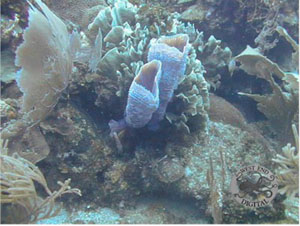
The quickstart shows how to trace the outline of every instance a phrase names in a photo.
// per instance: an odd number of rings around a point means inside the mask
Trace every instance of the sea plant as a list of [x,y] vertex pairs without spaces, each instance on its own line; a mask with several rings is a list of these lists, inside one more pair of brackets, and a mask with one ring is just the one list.
[[[39,168],[29,161],[16,154],[12,156],[7,156],[7,143],[1,140],[0,163],[0,177],[1,199],[0,197],[1,204],[10,204],[9,213],[11,214],[15,214],[14,222],[7,222],[10,223],[34,223],[40,220],[52,217],[58,214],[60,210],[55,204],[55,200],[61,196],[68,193],[73,193],[81,196],[80,190],[69,186],[71,180],[69,179],[63,182],[57,181],[60,188],[59,190],[53,192],[49,189],[45,178],[43,174],[39,169]],[[35,183],[40,184],[48,195],[45,199],[38,194]]]

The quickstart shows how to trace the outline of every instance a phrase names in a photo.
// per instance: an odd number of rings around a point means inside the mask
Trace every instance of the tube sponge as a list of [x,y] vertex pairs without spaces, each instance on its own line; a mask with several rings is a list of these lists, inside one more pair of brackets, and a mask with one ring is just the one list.
[[162,37],[152,43],[148,54],[148,61],[155,60],[161,61],[162,65],[162,75],[159,86],[160,94],[159,98],[160,104],[157,112],[153,114],[153,117],[150,123],[149,128],[154,129],[158,127],[158,122],[162,120],[165,114],[167,106],[173,96],[174,90],[177,89],[179,83],[183,80],[187,62],[187,57],[190,47],[189,40],[189,36],[185,34],[179,34],[174,36]]
[[139,73],[135,78],[130,86],[128,100],[125,113],[125,117],[126,123],[130,126],[134,128],[139,128],[145,126],[150,120],[153,114],[157,109],[159,105],[159,91],[158,84],[160,79],[161,73],[161,61],[153,60],[142,67]]
[[111,130],[111,134],[118,132],[124,129],[125,127],[140,128],[144,126],[149,122],[151,118],[153,113],[158,109],[159,103],[159,84],[161,76],[161,62],[157,60],[154,60],[142,66],[139,72],[134,79],[130,87],[128,97],[127,104],[125,112],[125,118],[117,122],[118,121],[110,120],[109,125]]

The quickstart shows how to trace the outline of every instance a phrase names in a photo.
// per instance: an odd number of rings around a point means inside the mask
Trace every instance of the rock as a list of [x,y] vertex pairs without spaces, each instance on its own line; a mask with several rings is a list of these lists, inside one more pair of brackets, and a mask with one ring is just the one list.
[[181,19],[185,21],[196,21],[200,23],[201,22],[205,19],[206,11],[206,7],[205,9],[202,5],[196,4],[191,6],[187,9],[181,14]]

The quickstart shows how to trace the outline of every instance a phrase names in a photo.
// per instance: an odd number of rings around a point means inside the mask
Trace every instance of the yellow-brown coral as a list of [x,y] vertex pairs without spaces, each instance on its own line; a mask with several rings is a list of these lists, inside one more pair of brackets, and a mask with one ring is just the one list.
[[[5,145],[3,145],[0,156],[0,176],[1,204],[6,203],[13,205],[12,211],[20,211],[18,218],[14,219],[15,222],[9,222],[12,223],[33,223],[39,220],[54,216],[58,213],[60,209],[55,207],[55,199],[66,193],[74,193],[78,195],[82,195],[79,189],[72,189],[69,185],[71,181],[70,178],[63,183],[58,181],[58,184],[62,187],[57,191],[51,192],[47,185],[47,183],[41,171],[35,165],[18,155],[10,156],[5,155]],[[45,199],[41,198],[37,193],[34,182],[40,183],[48,195]]]
[[280,183],[283,187],[278,191],[282,194],[286,194],[287,196],[292,198],[295,197],[299,190],[299,142],[298,133],[295,125],[292,125],[293,132],[294,134],[296,147],[291,147],[293,146],[289,143],[284,147],[282,148],[283,154],[282,156],[278,154],[276,159],[272,160],[280,165],[280,167],[278,172],[277,172],[279,184]]

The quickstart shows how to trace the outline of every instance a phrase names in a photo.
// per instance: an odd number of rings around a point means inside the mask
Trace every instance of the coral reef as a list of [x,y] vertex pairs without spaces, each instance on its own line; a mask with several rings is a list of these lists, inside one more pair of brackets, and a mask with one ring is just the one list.
[[[261,165],[270,165],[269,153],[264,151],[265,149],[264,145],[261,141],[257,140],[249,133],[238,128],[218,122],[209,122],[209,135],[204,140],[201,136],[190,134],[193,138],[193,144],[187,147],[180,143],[169,143],[165,149],[166,156],[161,157],[151,161],[149,159],[154,157],[154,150],[144,149],[136,149],[136,160],[142,168],[142,182],[140,182],[143,186],[142,194],[149,192],[157,192],[182,197],[186,199],[191,199],[199,205],[198,210],[207,209],[209,204],[211,210],[206,213],[207,216],[215,215],[217,221],[221,219],[219,216],[221,210],[223,217],[222,222],[236,222],[243,223],[248,222],[247,215],[252,214],[258,215],[262,218],[270,219],[283,219],[283,214],[284,208],[280,207],[275,211],[270,211],[271,208],[250,210],[245,207],[241,206],[232,199],[229,193],[229,186],[231,178],[231,174],[237,170],[242,166],[255,162]],[[211,169],[209,172],[209,179],[207,176],[207,169]],[[233,217],[228,213],[238,213]],[[214,169],[209,168],[211,167],[210,158]],[[213,209],[218,205],[219,210]],[[211,187],[212,182],[215,186]],[[214,194],[219,194],[218,197]],[[272,166],[271,170],[274,170]],[[212,172],[214,176],[211,176]]]
[[[252,1],[234,0],[229,2],[225,0],[225,1],[199,0],[185,8],[181,15],[181,20],[191,22],[197,24],[197,28],[209,34],[214,34],[216,37],[221,38],[220,37],[234,48],[234,52],[239,51],[243,46],[252,42],[259,33],[267,33],[272,36],[273,28],[279,25],[284,27],[291,31],[294,38],[298,39],[298,30],[297,26],[299,19],[297,15],[299,6],[296,2],[288,0],[278,1],[268,1],[256,0]],[[269,43],[270,41],[265,39],[262,34],[261,38]]]
[[[27,19],[28,13],[27,14],[28,8],[28,4],[24,1],[20,0],[12,1],[8,0],[4,0],[0,2],[1,6],[1,19],[3,15],[5,19],[7,17],[10,19],[12,19],[17,15],[19,21],[22,28],[24,28],[26,25],[27,27],[28,17]],[[2,36],[3,32],[2,34],[1,32],[1,38]],[[2,18],[1,21],[2,23]]]
[[[119,12],[114,4],[112,9],[108,7],[99,11],[98,15],[90,25],[86,33],[88,38],[88,46],[95,46],[100,31],[102,35],[102,47],[99,43],[97,49],[101,48],[97,58],[93,57],[89,59],[97,59],[97,62],[93,62],[94,66],[89,68],[95,71],[95,64],[99,70],[92,76],[90,81],[95,88],[98,95],[96,101],[96,105],[104,108],[107,104],[112,105],[105,100],[111,99],[115,100],[117,105],[125,106],[124,98],[127,94],[130,85],[134,77],[138,72],[143,64],[148,43],[151,37],[156,37],[164,32],[159,29],[154,32],[150,31],[147,27],[142,28],[139,22],[133,25],[135,21],[139,21],[139,18],[125,17],[122,15],[118,15]],[[182,95],[187,96],[183,102],[186,113],[175,114],[173,118],[168,120],[184,131],[190,132],[186,123],[191,116],[199,121],[207,121],[207,116],[206,111],[208,104],[208,92],[205,80],[200,73],[204,70],[196,58],[197,56],[192,50],[187,63],[187,77],[192,78],[185,84],[181,90]],[[182,22],[177,28],[178,21],[174,20],[172,24],[173,30],[167,30],[167,35],[176,34],[189,32],[189,38],[195,41],[196,31],[190,24],[187,28]],[[136,9],[129,3],[122,3],[118,7],[131,12],[136,12]],[[216,56],[218,51],[213,48],[219,49],[219,41],[213,47],[209,47],[210,50],[204,50],[209,54],[213,55],[210,51],[214,52]],[[189,92],[193,85],[199,90],[192,93]],[[203,36],[198,38],[198,47],[202,42]],[[119,116],[121,112],[116,107],[117,112],[110,112]],[[200,123],[199,129],[205,128],[205,123]],[[121,18],[123,24],[116,20],[117,16]],[[105,79],[105,87],[100,85]],[[98,89],[99,85],[104,89]],[[116,90],[113,96],[112,90]],[[223,59],[223,54],[219,57]],[[200,120],[197,115],[201,115]],[[114,88],[109,90],[107,87]],[[214,45],[210,43],[208,46]],[[208,49],[206,46],[202,48]]]
[[278,158],[273,160],[273,161],[278,163],[281,165],[281,169],[279,172],[279,181],[284,187],[278,191],[283,194],[286,193],[288,196],[295,197],[298,192],[299,184],[299,151],[296,155],[295,150],[296,149],[290,145],[292,144],[289,144],[282,148],[283,154],[285,156],[278,155]]
[[132,80],[139,70],[143,63],[141,62],[148,38],[148,29],[143,29],[139,23],[135,23],[135,18],[132,16],[128,16],[128,14],[132,15],[136,12],[136,8],[129,3],[123,2],[115,5],[113,8],[107,7],[99,11],[93,22],[88,26],[87,37],[89,37],[89,42],[94,43],[100,27],[103,39],[101,48],[102,56],[96,64],[100,75],[110,76],[107,78],[117,81],[118,90],[115,95],[122,97],[126,95]]
[[0,102],[0,115],[2,122],[2,124],[5,120],[9,120],[14,119],[17,117],[17,109],[16,111],[17,106],[17,102],[13,99],[1,99]]
[[171,158],[166,155],[161,159],[160,159],[153,164],[153,174],[157,176],[159,180],[160,181],[164,183],[172,183],[179,180],[180,179],[184,176],[184,168],[181,162],[178,158]]
[[210,87],[215,89],[219,86],[220,72],[229,63],[231,56],[231,52],[229,48],[221,48],[221,40],[216,40],[212,35],[206,43],[204,40],[204,36],[203,32],[199,32],[192,24],[185,25],[179,22],[172,32],[180,32],[188,34],[191,42],[191,49],[189,54],[185,78],[179,86],[177,91],[175,91],[175,95],[179,101],[174,100],[177,106],[175,112],[167,112],[167,118],[170,123],[174,124],[179,130],[177,131],[182,131],[189,134],[192,127],[192,131],[207,131],[208,114],[209,104],[209,94],[208,94]]
[[275,150],[269,140],[264,137],[261,133],[256,125],[252,123],[248,123],[242,113],[234,106],[228,102],[224,99],[213,94],[210,94],[210,102],[209,117],[211,121],[220,122],[234,126],[250,133],[252,137],[256,139],[261,142],[264,146],[266,151],[268,151],[273,154],[275,153]]
[[195,58],[195,54],[192,53],[189,58],[189,62],[187,66],[187,74],[185,80],[179,85],[178,90],[175,91],[175,96],[177,99],[173,100],[174,106],[176,103],[176,109],[172,112],[166,112],[166,119],[172,124],[174,124],[178,132],[188,133],[196,131],[207,131],[208,114],[209,104],[208,92],[209,88],[207,83],[203,76],[203,68],[200,61]]
[[36,163],[47,157],[50,151],[50,149],[39,127],[33,127],[26,130],[26,133],[24,133],[16,137],[11,138],[8,147],[9,148],[8,155],[12,156],[14,153],[18,153],[20,156],[33,163]]
[[[73,186],[78,187],[82,192],[84,199],[80,200],[76,199],[76,201],[88,202],[92,203],[102,202],[114,191],[109,189],[105,190],[105,186],[108,182],[104,184],[105,173],[115,160],[114,153],[111,147],[111,142],[106,141],[108,138],[103,131],[98,130],[85,112],[78,106],[73,104],[59,103],[57,107],[51,113],[47,119],[41,123],[41,127],[46,140],[51,150],[46,159],[39,163],[41,168],[45,170],[45,176],[50,187],[55,186],[57,180],[62,180],[67,177],[71,177]],[[69,200],[71,205],[72,200]]]
[[[3,29],[5,48],[1,55],[4,59],[1,66],[2,95],[0,103],[1,137],[10,139],[1,141],[1,187],[5,192],[3,196],[8,203],[0,203],[6,222],[70,223],[274,223],[295,220],[298,200],[288,198],[294,196],[298,185],[296,168],[298,163],[297,141],[292,141],[293,122],[297,127],[298,98],[299,88],[298,70],[299,47],[295,41],[298,19],[294,16],[299,6],[290,0],[274,1],[255,0],[251,1],[179,0],[157,1],[136,0],[48,1],[35,0],[26,2],[14,1],[2,1]],[[268,207],[249,209],[234,201],[229,191],[231,176],[243,166],[255,163],[264,166],[279,175],[280,192]],[[82,196],[62,196],[64,206],[62,212],[53,200],[62,194],[69,193],[80,194],[79,190],[69,188],[71,178],[73,186],[81,190]],[[19,36],[16,32],[28,22],[29,27],[22,31],[24,40],[14,56],[13,52]],[[15,56],[17,65],[22,68],[16,75],[12,60]],[[232,58],[244,48],[246,44],[255,46]],[[110,119],[124,119],[113,125]],[[159,120],[160,130],[154,130]],[[29,7],[29,21],[25,16]],[[51,192],[49,188],[57,188],[57,192]],[[17,213],[23,220],[11,213]]]
[[[41,13],[33,5],[29,12],[29,25],[24,34],[24,43],[18,47],[16,54],[16,65],[22,68],[17,77],[17,83],[24,95],[23,99],[22,112],[29,114],[26,116],[32,126],[43,119],[47,114],[56,104],[61,93],[66,87],[68,83],[68,78],[71,73],[72,67],[72,55],[73,47],[70,41],[66,27],[63,22],[50,11],[45,4],[40,1],[36,1],[42,9]],[[40,51],[33,52],[37,45],[41,48]],[[34,78],[35,82],[34,84],[27,82],[32,78]],[[31,53],[29,59],[27,53]],[[42,15],[42,11],[43,13],[47,16]]]

